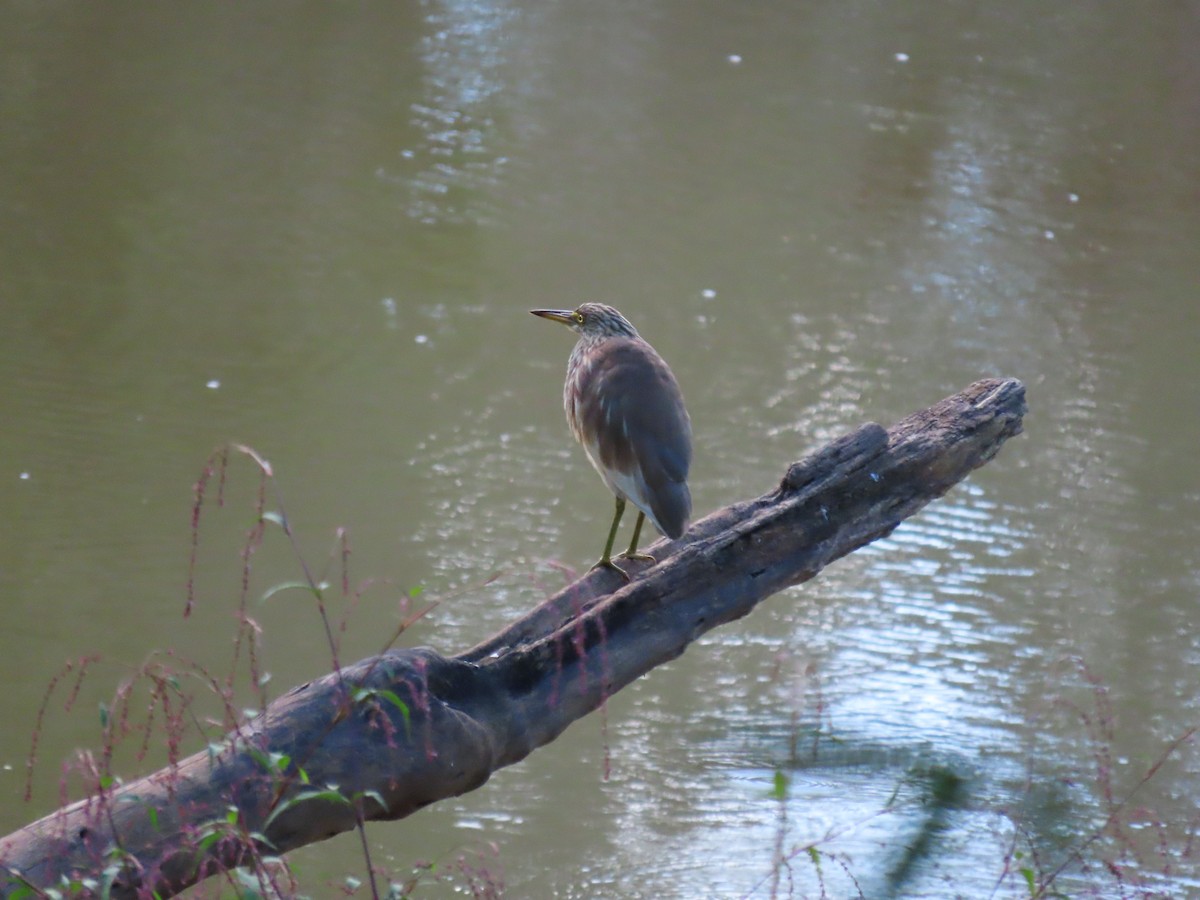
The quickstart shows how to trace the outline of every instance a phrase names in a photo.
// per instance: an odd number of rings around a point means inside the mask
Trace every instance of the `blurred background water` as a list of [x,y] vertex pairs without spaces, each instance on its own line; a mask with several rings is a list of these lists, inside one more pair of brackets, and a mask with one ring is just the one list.
[[[481,790],[368,832],[376,861],[402,879],[423,859],[439,863],[419,893],[443,897],[488,882],[512,897],[1029,896],[1022,866],[1046,875],[1068,861],[1056,885],[1074,896],[1187,895],[1200,889],[1195,847],[1200,760],[1186,733],[1197,724],[1200,446],[1200,6],[1194,3],[766,2],[410,2],[391,4],[4,4],[0,11],[0,592],[8,640],[0,664],[0,823],[8,831],[54,808],[76,748],[100,746],[99,704],[157,650],[218,673],[228,670],[258,474],[245,457],[231,461],[223,509],[209,491],[198,537],[195,614],[184,620],[194,485],[214,447],[241,441],[270,460],[304,559],[325,570],[340,526],[349,532],[351,581],[375,580],[348,617],[342,657],[372,654],[416,601],[447,598],[402,640],[456,652],[495,631],[597,557],[612,501],[566,432],[558,397],[571,337],[525,311],[598,299],[620,306],[675,369],[697,434],[692,486],[697,514],[772,488],[793,459],[869,419],[888,424],[988,374],[1020,377],[1030,388],[1026,432],[967,483],[883,540],[703,640]],[[272,695],[330,668],[317,612],[299,593],[254,600],[301,569],[282,535],[272,530],[254,558],[250,593]],[[347,835],[293,856],[310,896],[333,895],[345,875],[363,876],[356,839]],[[46,686],[68,661],[99,655],[71,713],[64,679],[40,729],[33,800],[23,803],[26,759]]]

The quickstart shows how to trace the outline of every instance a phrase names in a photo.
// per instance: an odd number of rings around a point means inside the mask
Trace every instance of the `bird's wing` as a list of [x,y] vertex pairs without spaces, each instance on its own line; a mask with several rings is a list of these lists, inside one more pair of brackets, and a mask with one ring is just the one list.
[[607,342],[588,372],[588,383],[582,394],[589,399],[579,409],[586,432],[593,436],[600,463],[635,480],[643,496],[628,492],[631,500],[650,515],[659,529],[672,536],[680,534],[690,513],[690,496],[686,484],[692,454],[690,421],[677,382],[664,361],[643,339],[615,338]]

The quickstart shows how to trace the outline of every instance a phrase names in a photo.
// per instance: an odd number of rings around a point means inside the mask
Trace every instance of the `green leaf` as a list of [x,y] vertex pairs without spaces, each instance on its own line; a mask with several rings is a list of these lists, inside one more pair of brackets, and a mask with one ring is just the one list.
[[782,769],[777,769],[774,774],[773,784],[771,794],[772,799],[780,801],[786,799],[789,783],[789,779],[786,773]]
[[202,835],[196,845],[199,853],[205,853],[222,837],[217,831],[210,831],[206,834]]
[[319,800],[345,805],[350,805],[350,801],[334,787],[323,790],[302,791],[280,804],[270,815],[263,824],[263,831],[267,830],[274,820],[285,812],[298,805],[305,802]]
[[248,747],[246,753],[261,767],[267,771],[271,771],[271,759],[268,753],[255,747]]
[[387,701],[397,708],[405,721],[406,732],[411,728],[411,716],[409,706],[393,691],[384,689],[368,688],[360,688],[354,692],[353,699],[359,703],[377,697]]
[[364,800],[370,800],[376,803],[381,809],[386,810],[387,806],[382,796],[378,791],[371,790],[361,792],[357,795],[357,799]]
[[260,603],[264,603],[278,594],[291,590],[299,590],[309,593],[313,593],[313,588],[307,581],[292,581],[282,582],[271,587],[266,590],[259,600]]
[[108,730],[110,719],[110,711],[108,705],[102,701],[99,704],[99,716],[101,725],[103,729]]
[[238,893],[239,900],[265,900],[258,876],[254,870],[245,868],[236,870],[236,876],[240,889]]
[[1034,870],[1030,867],[1024,867],[1019,870],[1024,877],[1031,897],[1036,895],[1036,876]]
[[264,833],[258,831],[249,833],[249,839],[253,842],[269,848],[273,850],[277,850],[277,847],[268,839]]
[[110,900],[113,886],[124,870],[124,865],[120,864],[114,864],[105,868],[102,874],[101,885],[101,900]]

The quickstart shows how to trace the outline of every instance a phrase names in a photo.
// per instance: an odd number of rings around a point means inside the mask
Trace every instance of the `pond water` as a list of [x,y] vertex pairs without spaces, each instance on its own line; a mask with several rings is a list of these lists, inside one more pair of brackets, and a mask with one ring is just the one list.
[[[271,529],[255,556],[248,591],[272,696],[331,667],[317,610],[298,592],[256,599],[309,567],[340,579],[338,528],[348,534],[351,582],[366,589],[347,616],[340,657],[366,657],[421,602],[442,603],[401,639],[454,653],[491,634],[593,561],[602,547],[612,502],[562,422],[559,390],[573,336],[525,311],[601,299],[620,307],[672,365],[687,397],[697,444],[691,482],[697,514],[770,490],[792,460],[870,419],[887,425],[987,375],[1017,376],[1029,386],[1026,431],[967,482],[883,539],[704,639],[479,791],[368,831],[374,861],[402,881],[424,860],[420,897],[494,888],[511,897],[1026,897],[1029,876],[1075,897],[1200,893],[1195,840],[1200,761],[1189,731],[1199,723],[1200,514],[1200,13],[1194,4],[893,3],[445,2],[357,5],[7,4],[0,13],[0,586],[8,637],[0,668],[0,823],[8,831],[55,808],[78,748],[101,747],[101,705],[146,662],[222,675],[232,667],[245,542],[260,481],[252,461],[234,454],[220,509],[211,489],[194,533],[192,488],[214,448],[240,442],[270,460],[298,545]],[[347,834],[292,858],[310,896],[329,896],[364,871],[356,837]],[[149,771],[162,747],[140,760],[124,747],[121,774]],[[23,802],[30,742],[37,735],[32,800]],[[95,657],[69,711],[75,670]]]

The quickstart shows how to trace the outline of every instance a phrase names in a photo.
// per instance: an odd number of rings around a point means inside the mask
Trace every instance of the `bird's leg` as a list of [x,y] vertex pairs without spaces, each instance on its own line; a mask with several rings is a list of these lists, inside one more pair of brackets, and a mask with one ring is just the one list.
[[647,554],[637,552],[637,546],[639,539],[642,526],[645,520],[645,516],[644,512],[639,511],[632,537],[630,544],[627,550],[620,554],[620,558],[635,560],[643,560],[651,562],[655,562],[655,558]]
[[629,580],[630,576],[612,561],[611,554],[619,524],[624,512],[626,501],[624,497],[617,496],[615,506],[615,513],[602,557],[592,568],[608,568],[616,571]]

